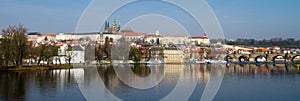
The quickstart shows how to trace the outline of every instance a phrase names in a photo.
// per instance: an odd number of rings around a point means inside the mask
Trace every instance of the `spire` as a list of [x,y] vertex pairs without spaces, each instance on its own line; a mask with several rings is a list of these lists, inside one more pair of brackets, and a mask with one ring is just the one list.
[[205,32],[203,38],[208,38],[207,34]]
[[113,22],[113,26],[114,25],[118,24],[116,22],[116,18],[114,18]]
[[116,18],[115,20],[114,18],[111,30],[111,32],[115,34],[118,33],[118,27],[116,22]]
[[160,36],[160,34],[158,30],[157,30],[155,35],[158,36]]
[[119,23],[118,28],[117,30],[120,31],[121,29],[121,27]]
[[105,21],[105,25],[104,32],[108,32],[109,30],[109,22],[107,21]]

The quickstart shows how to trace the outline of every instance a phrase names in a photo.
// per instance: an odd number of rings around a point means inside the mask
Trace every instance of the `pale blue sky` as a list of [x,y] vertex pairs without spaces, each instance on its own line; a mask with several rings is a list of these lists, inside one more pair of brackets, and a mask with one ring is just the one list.
[[[281,37],[285,38],[289,37],[293,38],[300,39],[300,28],[298,27],[300,23],[300,12],[299,14],[300,6],[300,1],[296,0],[206,0],[215,13],[221,24],[226,38],[254,38],[261,39],[266,38]],[[10,25],[24,24],[30,31],[37,31],[45,33],[74,32],[78,21],[81,15],[84,10],[92,0],[0,0],[0,28],[3,29]],[[170,16],[175,16],[174,19],[186,19],[188,20],[182,20],[185,26],[189,26],[188,30],[194,35],[199,33],[203,33],[201,29],[190,27],[198,25],[191,19],[187,19],[190,16],[180,16],[176,10],[174,11],[167,12],[168,7],[164,6],[158,9],[159,5],[156,5],[156,12],[165,12]],[[134,15],[136,13],[140,13],[133,7],[128,7],[126,11],[136,11],[131,13],[120,13],[120,15],[113,15],[111,19],[107,19],[110,21],[115,18],[120,21],[121,25],[127,23],[123,21],[124,16]],[[156,28],[155,27],[147,29],[141,27],[133,30],[148,32]],[[151,2],[147,3],[141,3],[141,6],[151,10]],[[173,28],[171,28],[165,31],[167,33],[175,33],[173,32],[167,32]]]

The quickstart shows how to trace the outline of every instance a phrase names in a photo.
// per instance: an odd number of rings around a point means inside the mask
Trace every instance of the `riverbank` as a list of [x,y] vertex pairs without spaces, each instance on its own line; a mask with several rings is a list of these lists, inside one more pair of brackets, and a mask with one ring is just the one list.
[[43,70],[47,70],[62,69],[71,69],[74,67],[71,65],[57,65],[43,66],[39,66],[36,65],[32,66],[26,66],[18,67],[12,66],[0,68],[0,71],[30,71]]

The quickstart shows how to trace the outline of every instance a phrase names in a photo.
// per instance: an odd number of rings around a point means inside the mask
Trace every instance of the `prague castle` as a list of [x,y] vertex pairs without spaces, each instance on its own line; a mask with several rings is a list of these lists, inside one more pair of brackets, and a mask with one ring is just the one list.
[[121,26],[120,28],[120,25],[117,24],[116,20],[114,20],[110,28],[110,24],[107,20],[105,23],[104,33],[110,33],[117,34],[120,30]]

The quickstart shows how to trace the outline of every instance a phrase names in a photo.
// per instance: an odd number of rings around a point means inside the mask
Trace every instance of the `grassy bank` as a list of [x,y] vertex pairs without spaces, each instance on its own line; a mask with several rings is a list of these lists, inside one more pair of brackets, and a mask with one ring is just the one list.
[[17,67],[13,66],[5,67],[0,68],[0,71],[29,71],[42,70],[46,70],[61,69],[70,69],[74,67],[71,65],[57,65],[43,66],[39,66],[35,65],[33,66],[27,66]]

